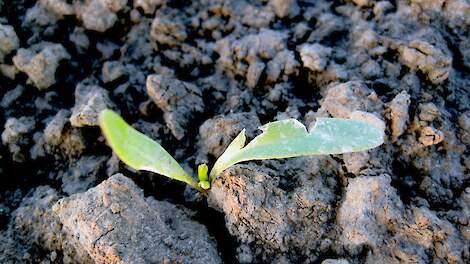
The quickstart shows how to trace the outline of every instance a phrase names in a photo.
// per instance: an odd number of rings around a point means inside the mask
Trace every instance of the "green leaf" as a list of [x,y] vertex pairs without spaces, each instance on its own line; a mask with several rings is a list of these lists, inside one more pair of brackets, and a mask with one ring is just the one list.
[[198,183],[190,176],[186,172],[170,154],[159,144],[150,138],[141,133],[129,125],[116,113],[108,109],[101,111],[99,118],[99,123],[109,145],[121,160],[130,167],[138,170],[142,170],[154,172],[168,177],[174,179],[185,182],[197,189],[200,189]]
[[295,157],[311,155],[317,155],[340,154],[344,153],[362,151],[377,147],[383,143],[383,136],[384,132],[380,129],[368,123],[356,120],[336,118],[318,118],[310,134],[302,123],[294,119],[289,119],[268,123],[260,129],[264,132],[252,140],[247,146],[243,147],[245,143],[245,131],[243,130],[232,142],[224,153],[219,157],[210,173],[210,178],[212,181],[225,169],[237,163],[250,160],[258,160]]

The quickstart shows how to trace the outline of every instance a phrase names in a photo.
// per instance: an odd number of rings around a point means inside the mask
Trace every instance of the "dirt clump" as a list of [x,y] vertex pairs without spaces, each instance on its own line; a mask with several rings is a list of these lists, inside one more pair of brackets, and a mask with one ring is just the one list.
[[[93,263],[87,252],[77,246],[75,240],[64,232],[62,225],[57,217],[52,210],[52,206],[61,198],[57,191],[49,186],[39,186],[26,195],[17,209],[12,214],[12,220],[7,230],[2,231],[2,241],[0,249],[1,254],[0,259],[3,263],[22,263],[55,261],[59,260],[64,263]],[[49,252],[45,255],[40,253],[42,251]]]
[[12,159],[17,162],[21,162],[25,160],[24,146],[29,144],[31,138],[26,135],[32,132],[35,126],[35,121],[33,117],[23,117],[18,118],[10,118],[6,121],[5,125],[5,129],[1,135],[2,143],[8,147],[12,155]]
[[255,113],[247,112],[249,113],[240,113],[217,116],[204,122],[199,128],[200,140],[200,144],[206,154],[212,155],[216,157],[220,156],[230,143],[233,138],[234,138],[244,129],[248,139],[253,138],[258,129],[261,125],[259,120]]
[[0,62],[3,62],[5,56],[9,54],[13,51],[19,48],[19,39],[13,27],[9,25],[6,25],[0,24],[0,39],[1,43],[0,54]]
[[292,51],[289,51],[286,46],[285,40],[287,36],[281,32],[270,30],[262,30],[257,34],[248,35],[238,39],[233,39],[230,37],[225,38],[218,41],[216,50],[219,55],[218,63],[225,72],[234,76],[240,76],[246,80],[246,85],[251,88],[255,88],[260,81],[263,73],[266,72],[267,80],[272,83],[283,79],[287,79],[289,75],[296,75],[299,64]]
[[57,44],[45,42],[42,42],[27,49],[19,48],[17,54],[13,57],[13,61],[18,70],[26,73],[33,84],[39,89],[47,89],[56,82],[55,73],[61,60],[70,59],[70,56],[61,44]]
[[157,201],[152,198],[145,198],[142,191],[129,179],[122,175],[117,174],[93,188],[84,193],[76,194],[60,200],[53,206],[53,210],[57,215],[64,227],[65,232],[76,240],[81,249],[85,250],[96,263],[157,263],[161,262],[204,263],[221,263],[214,242],[209,238],[205,227],[190,220],[191,213],[167,202]]
[[70,119],[71,112],[69,110],[61,109],[51,118],[47,122],[43,131],[35,133],[34,139],[35,143],[30,151],[32,159],[36,159],[50,155],[54,156],[58,159],[64,158],[71,160],[79,156],[86,148],[85,140],[80,130],[71,126]]
[[[390,185],[390,178],[387,174],[376,177],[362,177],[351,180],[347,188],[345,199],[338,210],[338,223],[342,230],[341,240],[347,251],[360,251],[362,247],[369,246],[371,251],[366,258],[365,263],[375,263],[379,261],[390,262],[396,261],[425,263],[431,261],[444,261],[450,263],[463,263],[465,256],[468,252],[468,247],[458,231],[450,222],[438,218],[435,213],[424,207],[407,208],[401,201],[395,190]],[[389,233],[395,234],[390,237]]]
[[[327,251],[331,242],[328,238],[334,219],[334,211],[335,197],[333,191],[337,183],[324,173],[336,163],[328,158],[299,158],[281,162],[273,162],[270,168],[264,168],[250,164],[246,165],[237,165],[227,170],[214,183],[208,198],[209,205],[224,213],[227,227],[230,233],[236,237],[242,243],[238,250],[238,259],[241,263],[264,262],[280,262],[284,261],[297,262],[301,260],[312,261],[317,260],[318,256]],[[291,174],[295,171],[303,173]]]
[[201,91],[194,85],[172,78],[159,75],[151,75],[147,77],[147,91],[150,97],[161,110],[164,111],[164,118],[167,125],[170,129],[173,135],[178,139],[183,139],[187,127],[196,115],[203,112],[204,108]]
[[98,116],[101,110],[115,107],[108,95],[108,91],[102,88],[95,86],[83,85],[79,84],[75,91],[75,105],[72,109],[72,113],[70,118],[70,122],[72,126],[76,127],[89,126],[98,126]]

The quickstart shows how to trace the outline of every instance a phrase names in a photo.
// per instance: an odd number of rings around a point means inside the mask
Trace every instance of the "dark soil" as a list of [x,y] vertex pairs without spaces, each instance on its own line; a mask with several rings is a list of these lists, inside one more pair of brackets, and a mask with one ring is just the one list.
[[[190,1],[168,0],[0,0],[0,263],[195,263],[194,259],[230,263],[470,263],[470,2],[466,0],[314,0],[204,0]],[[386,138],[384,145],[367,152],[328,156],[249,162],[229,168],[217,181],[207,198],[181,183],[156,174],[135,171],[121,163],[106,144],[97,123],[97,114],[104,108],[114,109],[136,128],[159,142],[189,171],[194,171],[201,162],[212,164],[236,135],[245,127],[248,139],[255,137],[261,124],[293,117],[310,127],[317,117],[363,118],[385,128]],[[121,197],[118,191],[129,189],[140,203],[138,208],[109,218],[113,233],[95,233],[106,227],[95,211],[113,209],[90,201],[91,197],[105,197],[108,189],[122,208],[132,208],[132,202]],[[134,240],[130,234],[147,234],[135,226],[146,224],[150,233],[177,239],[171,242],[149,241],[150,254],[142,241]],[[98,237],[94,244],[83,241],[84,237]],[[191,243],[208,247],[197,252]],[[133,182],[113,176],[120,172]],[[143,221],[131,218],[141,212]],[[70,200],[81,205],[70,208]],[[191,235],[190,228],[200,229]]]

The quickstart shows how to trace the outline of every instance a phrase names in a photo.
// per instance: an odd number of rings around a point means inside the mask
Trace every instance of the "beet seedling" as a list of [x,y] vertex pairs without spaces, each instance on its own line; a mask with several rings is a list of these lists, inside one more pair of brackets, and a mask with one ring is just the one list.
[[210,189],[213,182],[224,170],[235,164],[245,161],[284,158],[315,155],[339,154],[362,151],[377,147],[383,143],[383,131],[375,126],[357,120],[337,118],[318,118],[313,128],[308,132],[305,126],[295,119],[289,119],[268,123],[260,128],[263,132],[246,145],[245,129],[233,140],[222,155],[218,158],[210,172],[206,164],[198,165],[198,181],[188,174],[168,152],[159,144],[130,126],[117,114],[110,110],[103,110],[99,116],[99,123],[109,145],[121,160],[130,167],[139,170],[151,171],[186,183],[202,192]]

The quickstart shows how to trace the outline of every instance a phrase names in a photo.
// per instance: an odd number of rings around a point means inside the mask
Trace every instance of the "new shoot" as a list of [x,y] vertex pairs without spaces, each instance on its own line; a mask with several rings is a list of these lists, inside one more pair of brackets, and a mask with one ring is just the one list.
[[368,123],[356,120],[337,118],[318,118],[311,131],[307,131],[306,127],[295,119],[289,119],[267,123],[259,129],[263,132],[246,145],[245,129],[241,131],[237,137],[231,142],[223,154],[218,158],[210,171],[206,164],[199,165],[197,169],[198,181],[183,169],[179,164],[161,145],[135,129],[128,124],[116,113],[111,110],[103,110],[99,116],[99,123],[108,144],[123,162],[134,169],[154,172],[186,183],[202,192],[210,189],[213,182],[223,171],[233,165],[244,161],[286,158],[313,155],[341,154],[345,153],[363,151],[377,147],[383,143],[384,131]]

